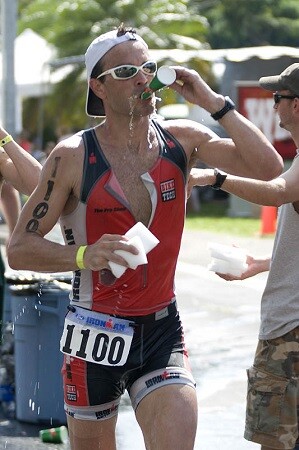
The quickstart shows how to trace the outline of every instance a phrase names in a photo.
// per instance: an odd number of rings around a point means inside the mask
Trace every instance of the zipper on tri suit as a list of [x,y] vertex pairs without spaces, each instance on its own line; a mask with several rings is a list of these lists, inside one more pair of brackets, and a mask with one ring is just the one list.
[[145,264],[144,266],[143,264],[142,271],[142,284],[141,288],[143,289],[147,287],[147,264]]

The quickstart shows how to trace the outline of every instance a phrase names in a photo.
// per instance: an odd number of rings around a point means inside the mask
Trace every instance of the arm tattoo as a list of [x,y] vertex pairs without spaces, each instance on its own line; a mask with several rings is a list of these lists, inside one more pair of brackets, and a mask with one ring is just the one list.
[[[39,220],[44,217],[47,213],[49,209],[48,200],[49,202],[54,186],[55,182],[51,179],[47,181],[47,190],[43,200],[45,201],[39,203],[35,208],[32,215],[34,217],[26,224],[26,231],[31,232],[37,232],[39,225]],[[61,157],[56,157],[54,161],[54,165],[53,170],[51,174],[51,178],[55,178],[57,174],[58,167],[61,160]]]

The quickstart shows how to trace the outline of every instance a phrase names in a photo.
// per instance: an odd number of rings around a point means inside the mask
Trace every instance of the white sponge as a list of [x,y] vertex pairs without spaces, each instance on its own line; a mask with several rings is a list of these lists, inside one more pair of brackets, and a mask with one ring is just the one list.
[[[137,265],[147,264],[147,259],[146,254],[154,248],[159,242],[159,241],[141,222],[137,222],[125,235],[130,240],[123,242],[128,245],[133,245],[137,248],[139,252],[137,255],[133,255],[133,254],[124,250],[116,250],[115,253],[122,256],[128,263],[130,268],[135,270],[139,266]],[[126,267],[115,263],[109,260],[109,265],[112,272],[115,277],[118,278],[126,271]]]

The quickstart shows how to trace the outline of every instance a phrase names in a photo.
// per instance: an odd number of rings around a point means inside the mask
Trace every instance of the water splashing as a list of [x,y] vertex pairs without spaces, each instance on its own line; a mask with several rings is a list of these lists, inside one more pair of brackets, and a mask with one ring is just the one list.
[[148,147],[149,150],[152,150],[153,146],[153,141],[152,143],[150,133],[151,129],[152,128],[148,127],[147,139]]
[[129,103],[130,109],[129,114],[130,118],[129,125],[129,137],[128,144],[129,148],[132,148],[132,141],[134,133],[134,112],[137,100],[137,97],[135,96],[131,96],[129,99]]

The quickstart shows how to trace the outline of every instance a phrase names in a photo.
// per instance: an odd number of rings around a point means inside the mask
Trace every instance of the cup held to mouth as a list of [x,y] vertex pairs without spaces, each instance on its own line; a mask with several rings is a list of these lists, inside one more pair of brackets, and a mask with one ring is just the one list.
[[151,97],[153,93],[159,91],[159,90],[172,84],[176,79],[176,73],[174,69],[170,67],[166,66],[161,66],[157,71],[154,77],[147,88],[144,91],[141,95],[142,100],[143,99],[147,99]]

